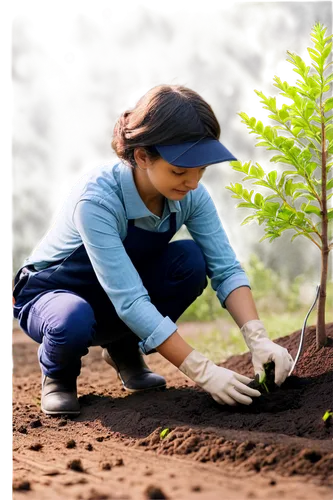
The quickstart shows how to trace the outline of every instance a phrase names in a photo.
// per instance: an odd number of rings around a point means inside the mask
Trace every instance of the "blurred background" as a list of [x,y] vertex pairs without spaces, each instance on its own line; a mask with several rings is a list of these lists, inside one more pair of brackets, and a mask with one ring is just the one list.
[[[332,33],[332,1],[288,2],[189,2],[185,1],[112,3],[108,0],[99,0],[94,2],[67,2],[65,8],[54,2],[27,2],[14,9],[12,29],[13,99],[13,271],[14,274],[50,225],[72,185],[85,172],[101,163],[117,161],[110,145],[113,127],[120,113],[133,106],[148,89],[161,83],[182,84],[195,90],[211,104],[221,125],[221,141],[241,160],[259,161],[266,171],[277,167],[269,161],[271,155],[262,148],[255,148],[255,135],[250,135],[237,113],[243,111],[267,124],[272,124],[253,89],[262,90],[267,96],[279,95],[272,83],[275,75],[293,84],[298,77],[285,57],[287,49],[295,52],[309,62],[307,47],[312,46],[310,32],[315,22],[319,21],[327,27],[327,34]],[[257,243],[264,233],[256,224],[241,226],[241,222],[250,212],[234,208],[237,203],[225,186],[242,178],[227,162],[207,168],[203,181],[212,196],[232,245],[249,275],[259,310],[273,312],[280,316],[287,311],[294,313],[308,309],[312,301],[319,278],[320,253],[316,246],[303,237],[290,242],[293,233],[288,231],[272,243],[267,240]],[[206,320],[218,318],[223,313],[209,290],[183,317],[188,320]],[[178,235],[189,237],[183,229]]]

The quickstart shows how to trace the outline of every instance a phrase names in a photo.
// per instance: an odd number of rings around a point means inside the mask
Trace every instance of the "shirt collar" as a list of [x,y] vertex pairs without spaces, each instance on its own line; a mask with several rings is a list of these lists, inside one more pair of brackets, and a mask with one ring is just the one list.
[[[120,165],[120,182],[123,195],[127,219],[136,219],[154,215],[150,211],[146,206],[140,196],[137,190],[134,180],[132,168],[128,166],[121,162]],[[181,202],[167,199],[168,204],[170,212],[177,212],[181,211],[180,203]]]

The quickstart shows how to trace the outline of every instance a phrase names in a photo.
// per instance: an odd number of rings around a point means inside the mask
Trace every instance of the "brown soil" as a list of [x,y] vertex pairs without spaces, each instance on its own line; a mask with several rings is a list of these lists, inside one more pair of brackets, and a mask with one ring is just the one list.
[[[129,394],[122,388],[112,368],[101,360],[101,348],[93,347],[84,359],[78,387],[82,412],[76,419],[46,417],[40,410],[40,372],[36,355],[38,346],[17,328],[13,331],[13,437],[14,499],[74,499],[91,500],[114,499],[221,499],[273,498],[312,500],[318,498],[332,500],[333,426],[331,420],[324,424],[322,417],[327,409],[332,408],[333,324],[328,324],[330,345],[316,352],[314,326],[307,329],[304,351],[293,376],[276,392],[260,397],[252,406],[232,408],[217,405],[209,395],[197,388],[174,367],[156,353],[147,358],[150,367],[167,378],[167,390]],[[253,377],[250,354],[230,357],[223,366]],[[298,346],[300,330],[276,341],[295,355]],[[162,440],[159,434],[166,428],[171,430]]]

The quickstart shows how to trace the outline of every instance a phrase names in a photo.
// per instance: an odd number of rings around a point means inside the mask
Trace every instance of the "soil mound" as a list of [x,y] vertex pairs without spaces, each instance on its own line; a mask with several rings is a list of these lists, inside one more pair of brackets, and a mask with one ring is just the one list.
[[[129,394],[121,386],[113,369],[101,360],[101,349],[94,346],[83,360],[83,368],[77,383],[82,414],[74,419],[46,417],[40,410],[40,373],[36,355],[38,346],[19,331],[14,334],[13,355],[14,365],[13,388],[13,417],[14,435],[13,442],[16,488],[26,480],[35,489],[39,480],[34,476],[36,463],[47,477],[46,483],[59,476],[63,484],[74,484],[72,479],[65,482],[67,475],[89,475],[91,470],[98,470],[97,475],[116,473],[123,479],[122,469],[126,468],[114,451],[118,446],[130,453],[149,451],[159,457],[173,457],[198,464],[230,466],[234,470],[255,473],[259,476],[266,473],[304,478],[312,484],[328,486],[332,484],[333,456],[332,440],[333,434],[332,418],[324,423],[322,418],[327,409],[332,409],[333,349],[333,324],[327,325],[330,345],[317,351],[315,344],[315,328],[311,326],[306,329],[304,350],[293,375],[275,392],[263,395],[248,406],[231,407],[218,405],[208,394],[198,388],[157,353],[146,358],[149,366],[167,378],[167,390]],[[252,377],[254,376],[250,353],[230,357],[222,366]],[[293,357],[297,351],[301,331],[297,331],[289,336],[278,339],[277,343],[287,348]],[[82,468],[81,472],[68,467],[69,459],[80,461]],[[22,469],[31,472],[21,475]],[[40,498],[49,499],[42,492]],[[126,454],[126,460],[131,460],[131,455]],[[167,427],[170,431],[161,434]],[[194,494],[199,496],[199,489]],[[109,450],[107,454],[101,450]]]

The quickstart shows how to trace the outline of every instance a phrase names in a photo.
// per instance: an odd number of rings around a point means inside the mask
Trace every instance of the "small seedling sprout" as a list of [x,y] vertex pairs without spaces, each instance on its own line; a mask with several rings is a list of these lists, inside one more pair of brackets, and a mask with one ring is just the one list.
[[327,410],[322,418],[322,419],[325,423],[330,417],[331,419],[333,415],[333,411],[331,410]]
[[269,393],[270,392],[265,382],[263,380],[262,384],[267,393]]
[[170,429],[168,428],[166,428],[162,430],[160,434],[160,438],[162,439],[166,438],[170,431]]
[[269,362],[265,364],[264,365],[264,371],[259,378],[257,375],[258,384],[264,389],[266,393],[270,393],[269,387],[271,387],[274,382],[274,372],[275,366],[274,362]]

